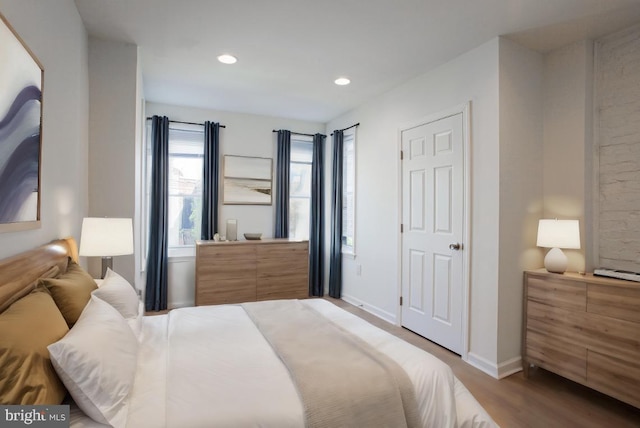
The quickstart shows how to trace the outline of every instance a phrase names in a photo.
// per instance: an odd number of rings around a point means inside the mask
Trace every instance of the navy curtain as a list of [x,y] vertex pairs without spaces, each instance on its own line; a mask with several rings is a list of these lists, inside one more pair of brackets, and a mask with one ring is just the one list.
[[275,238],[288,238],[289,234],[289,195],[290,173],[290,146],[291,132],[287,130],[279,130],[277,133],[277,154],[276,177],[276,198]]
[[327,136],[320,134],[315,134],[313,140],[312,174],[311,191],[310,235],[309,242],[310,253],[309,264],[309,294],[312,296],[324,296],[324,290],[324,194],[324,141]]
[[336,298],[341,298],[341,270],[342,218],[343,174],[343,131],[334,131],[333,135],[332,178],[333,183],[332,188],[331,223],[331,241],[330,256],[329,296]]
[[219,131],[220,127],[219,123],[205,121],[204,126],[204,144],[203,173],[201,235],[201,240],[212,240],[214,235],[218,232],[218,214],[219,192],[218,178],[219,176]]
[[169,119],[165,116],[152,116],[151,166],[151,173],[149,237],[146,272],[145,307],[147,311],[157,311],[167,309],[167,265],[168,259],[167,255],[168,239],[167,233],[168,211],[168,182],[169,144]]

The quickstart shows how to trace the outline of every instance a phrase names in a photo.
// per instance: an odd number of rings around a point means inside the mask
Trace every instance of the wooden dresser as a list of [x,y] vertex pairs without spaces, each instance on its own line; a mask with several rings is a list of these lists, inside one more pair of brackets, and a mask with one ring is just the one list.
[[308,273],[308,262],[309,258],[308,241],[294,241],[286,239],[266,239],[262,240],[225,242],[196,241],[195,305],[207,305],[277,299],[295,299],[308,297],[309,284]]
[[530,364],[536,365],[640,408],[640,283],[573,273],[555,274],[543,270],[527,271],[524,276],[524,311],[522,355],[524,373],[527,378]]

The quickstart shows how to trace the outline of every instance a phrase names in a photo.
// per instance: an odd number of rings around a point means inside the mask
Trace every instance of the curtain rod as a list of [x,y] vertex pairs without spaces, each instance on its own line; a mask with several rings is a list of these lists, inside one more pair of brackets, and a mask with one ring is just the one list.
[[[298,135],[313,137],[316,135],[314,134],[310,134],[295,132],[290,131],[291,134]],[[272,132],[278,132],[278,130],[272,130]],[[321,136],[326,137],[326,135],[322,134],[320,134]]]
[[[179,123],[184,124],[195,125],[204,126],[204,124],[202,123],[189,122],[173,120],[169,120],[169,122],[174,123]],[[226,126],[224,125],[220,125],[220,128],[226,128]],[[147,117],[146,120],[150,120],[153,118],[151,117]]]
[[[361,123],[357,123],[355,124],[350,126],[342,129],[336,131],[342,131],[340,132],[359,126],[360,124]],[[333,133],[329,134],[332,136],[335,134]],[[334,132],[336,132],[335,130]]]

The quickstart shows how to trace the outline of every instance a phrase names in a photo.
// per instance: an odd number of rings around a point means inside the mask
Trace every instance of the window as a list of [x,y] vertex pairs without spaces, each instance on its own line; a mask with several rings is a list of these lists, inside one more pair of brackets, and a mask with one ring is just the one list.
[[193,130],[178,129],[170,127],[169,136],[169,176],[168,233],[168,248],[174,247],[195,246],[195,240],[200,239],[202,199],[203,160],[204,138],[203,129]]
[[355,255],[355,192],[356,188],[355,184],[356,176],[356,149],[355,145],[356,137],[356,128],[352,128],[344,132],[343,137],[343,189],[342,202],[343,206],[342,219],[342,253],[346,254]]
[[311,190],[312,161],[313,157],[313,142],[311,138],[306,138],[296,135],[294,140],[292,136],[291,143],[290,170],[289,220],[289,237],[293,239],[309,240],[310,222]]
[[[195,246],[195,240],[200,239],[201,223],[204,135],[203,126],[171,123],[169,129],[169,154],[168,211],[168,244],[169,256],[191,255]],[[146,168],[146,207],[148,212],[150,199],[151,163],[151,129],[150,124],[147,129]]]

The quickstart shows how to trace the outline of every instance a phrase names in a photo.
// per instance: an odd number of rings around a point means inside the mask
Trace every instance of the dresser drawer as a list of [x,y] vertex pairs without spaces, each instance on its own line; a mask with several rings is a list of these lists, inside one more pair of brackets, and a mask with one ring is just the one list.
[[625,362],[610,356],[605,355],[592,351],[588,351],[587,358],[587,385],[604,393],[612,396],[630,404],[636,407],[640,407],[640,366],[640,362],[633,363]]
[[589,284],[587,288],[587,311],[591,313],[597,314],[613,318],[640,323],[640,288],[640,284],[629,283],[629,286],[622,286],[593,284]]
[[197,286],[196,295],[196,305],[203,305],[226,304],[247,302],[256,300],[256,293],[255,280],[250,280],[240,277],[238,278],[218,278],[213,281],[203,281]]
[[588,349],[632,363],[640,363],[640,327],[637,323],[594,314],[587,314],[584,321],[585,343]]
[[529,362],[561,375],[577,382],[584,382],[586,378],[587,368],[587,351],[585,347],[578,345],[544,334],[533,331],[527,331],[527,340],[526,353]]
[[277,245],[265,245],[256,247],[258,260],[283,260],[301,259],[308,258],[309,251],[308,250],[308,242],[294,242],[290,243]]
[[530,331],[537,332],[567,343],[584,344],[586,340],[584,326],[585,320],[584,313],[580,313],[535,302],[529,301],[527,304],[527,341]]
[[256,256],[256,250],[255,245],[240,245],[232,243],[227,244],[209,245],[202,245],[198,247],[197,257],[203,264],[210,263],[226,262],[229,261],[236,262],[244,260],[255,260]]
[[309,287],[308,264],[305,259],[301,260],[292,260],[288,263],[286,268],[274,266],[269,266],[268,263],[260,264],[258,270],[257,300],[262,300],[281,299],[285,298],[294,299],[302,299],[309,296]]
[[218,260],[205,263],[198,264],[197,269],[198,278],[203,281],[212,280],[216,280],[226,278],[251,278],[255,280],[257,263],[255,259],[251,260],[241,260],[234,263],[232,262]]
[[586,286],[584,282],[576,281],[571,281],[547,277],[539,277],[530,275],[527,277],[528,285],[527,296],[528,300],[551,306],[579,311],[586,311],[587,299]]

